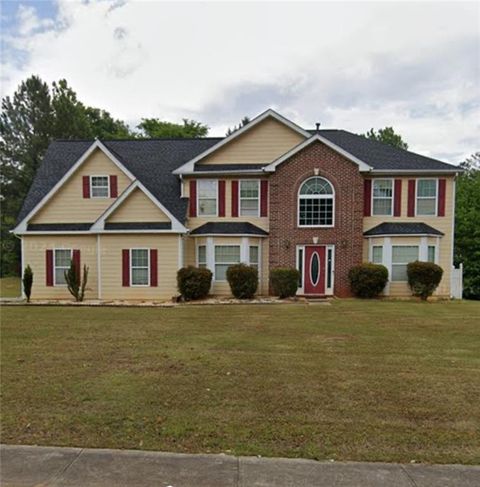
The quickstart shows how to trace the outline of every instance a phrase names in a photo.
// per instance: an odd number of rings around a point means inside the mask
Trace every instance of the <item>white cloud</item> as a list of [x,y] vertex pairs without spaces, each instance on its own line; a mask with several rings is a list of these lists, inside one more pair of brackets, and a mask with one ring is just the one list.
[[3,68],[3,87],[10,94],[20,80],[34,72],[50,82],[65,77],[86,103],[107,109],[115,116],[134,122],[141,117],[160,117],[176,120],[189,116],[207,122],[215,135],[224,133],[225,128],[234,124],[244,115],[252,116],[271,105],[308,128],[318,120],[325,126],[343,128],[358,132],[391,124],[406,137],[412,150],[456,162],[475,150],[480,128],[478,4],[457,2],[447,3],[212,3],[109,1],[96,2],[59,2],[58,17],[52,21],[40,21],[31,7],[22,7],[18,35],[8,41],[13,48],[27,52],[27,61],[20,70],[10,61]]

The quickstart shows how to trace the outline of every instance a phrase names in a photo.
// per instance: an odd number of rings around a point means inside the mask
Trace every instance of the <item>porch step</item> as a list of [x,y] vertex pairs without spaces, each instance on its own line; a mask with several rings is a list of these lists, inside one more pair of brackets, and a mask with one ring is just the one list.
[[319,298],[308,298],[307,296],[306,300],[308,304],[323,304],[330,305],[331,303],[331,299],[326,297],[322,298],[318,297]]

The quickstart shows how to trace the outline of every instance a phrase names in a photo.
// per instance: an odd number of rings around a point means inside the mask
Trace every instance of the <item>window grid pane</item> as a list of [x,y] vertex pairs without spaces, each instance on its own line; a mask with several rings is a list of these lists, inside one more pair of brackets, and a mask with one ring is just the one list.
[[300,192],[301,195],[333,195],[333,190],[331,184],[326,180],[317,176],[316,178],[312,178],[306,181],[302,186]]
[[435,254],[436,250],[435,246],[428,246],[428,261],[434,263],[435,261]]
[[414,261],[418,260],[419,254],[419,246],[392,246],[392,281],[407,281],[407,264]]
[[250,246],[249,251],[249,260],[250,264],[258,264],[259,260],[259,250],[258,246]]
[[300,198],[300,225],[304,226],[317,225],[322,226],[333,225],[333,199],[329,198],[307,199]]
[[203,180],[198,180],[198,207],[199,215],[207,216],[211,216],[216,215],[217,209],[217,181]]
[[420,215],[435,215],[436,211],[436,200],[434,197],[433,199],[429,198],[425,199],[426,198],[418,198],[417,201],[417,214]]
[[215,280],[220,281],[225,281],[227,269],[232,265],[240,263],[240,246],[223,246],[215,246]]
[[91,189],[92,197],[109,197],[109,178],[106,176],[92,176],[91,181]]
[[372,262],[376,264],[382,264],[383,260],[383,246],[373,246],[372,251]]
[[422,197],[431,197],[435,198],[436,196],[436,186],[437,188],[436,180],[418,180],[418,183],[417,196]]
[[204,245],[200,245],[202,246],[198,246],[198,262],[199,266],[204,265],[206,265],[206,246]]
[[140,285],[149,286],[149,249],[131,249],[131,285]]
[[391,199],[379,198],[374,198],[373,203],[373,214],[376,215],[391,215],[392,211],[392,201]]

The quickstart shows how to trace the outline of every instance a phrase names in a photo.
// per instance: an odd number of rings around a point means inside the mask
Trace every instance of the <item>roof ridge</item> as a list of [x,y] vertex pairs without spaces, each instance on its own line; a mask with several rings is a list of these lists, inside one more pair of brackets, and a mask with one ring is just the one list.
[[122,138],[110,139],[106,138],[92,139],[75,139],[77,138],[70,139],[60,138],[52,139],[52,142],[89,142],[93,143],[95,140],[99,140],[103,143],[114,142],[132,142],[159,141],[176,140],[180,141],[185,140],[220,140],[225,137],[158,137],[156,138]]

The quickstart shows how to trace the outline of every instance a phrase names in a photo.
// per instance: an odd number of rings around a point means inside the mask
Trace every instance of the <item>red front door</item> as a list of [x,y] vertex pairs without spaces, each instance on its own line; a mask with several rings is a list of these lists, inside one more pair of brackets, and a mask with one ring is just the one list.
[[325,295],[325,270],[326,246],[305,246],[304,269],[304,294],[314,294]]

